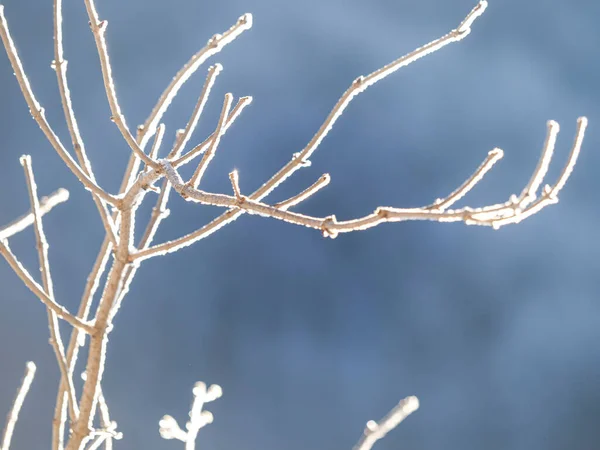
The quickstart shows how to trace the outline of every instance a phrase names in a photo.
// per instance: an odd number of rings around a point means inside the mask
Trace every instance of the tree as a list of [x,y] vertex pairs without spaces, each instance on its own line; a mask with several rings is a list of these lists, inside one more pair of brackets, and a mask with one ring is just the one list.
[[[379,207],[372,213],[358,218],[340,221],[334,216],[319,217],[293,212],[294,207],[315,194],[330,182],[329,174],[324,174],[300,193],[280,202],[266,202],[266,197],[297,171],[310,165],[310,158],[355,96],[382,79],[418,59],[468,35],[474,22],[486,9],[488,3],[482,0],[452,32],[365,76],[358,77],[341,97],[309,143],[257,190],[249,196],[242,191],[237,170],[229,173],[232,194],[214,193],[199,189],[202,179],[215,155],[223,136],[251,101],[251,97],[240,97],[235,105],[233,94],[226,94],[216,128],[204,141],[189,149],[188,145],[222,67],[218,64],[211,66],[193,112],[184,128],[176,132],[174,144],[163,159],[158,156],[166,133],[162,117],[181,87],[206,59],[215,54],[252,26],[252,15],[245,14],[228,31],[214,36],[174,77],[143,125],[139,126],[134,137],[121,110],[113,79],[105,36],[107,22],[100,19],[92,0],[85,3],[98,53],[112,120],[131,150],[131,156],[119,193],[110,193],[98,184],[80,134],[67,83],[66,61],[63,57],[61,1],[54,0],[54,64],[65,118],[72,141],[74,157],[67,150],[49,123],[33,92],[9,31],[4,12],[0,6],[0,34],[18,82],[32,115],[57,153],[92,196],[107,235],[87,283],[77,315],[70,313],[55,299],[42,216],[68,197],[64,189],[39,202],[30,156],[21,157],[30,194],[31,212],[1,231],[0,252],[26,285],[47,306],[51,340],[62,376],[53,425],[53,449],[63,448],[67,423],[71,432],[66,447],[71,450],[102,445],[112,446],[112,439],[120,436],[110,416],[101,388],[109,335],[114,318],[141,263],[153,257],[176,251],[210,235],[247,212],[315,229],[332,238],[342,233],[367,229],[385,222],[423,220],[462,222],[496,228],[519,222],[558,200],[558,194],[565,185],[577,160],[587,121],[581,117],[569,158],[557,181],[540,189],[552,160],[559,124],[550,120],[541,158],[529,181],[519,195],[512,195],[508,201],[479,208],[466,207],[455,209],[450,208],[471,190],[503,155],[500,149],[492,150],[472,176],[447,196],[420,208]],[[172,190],[187,201],[224,208],[225,212],[202,228],[178,239],[160,244],[153,243],[157,229],[169,213],[167,205]],[[220,387],[198,384],[194,389],[194,400],[188,432],[184,433],[168,415],[161,422],[162,437],[183,439],[188,449],[193,447],[198,430],[213,419],[211,415],[201,412],[203,404],[220,397]],[[18,260],[8,245],[8,238],[32,224],[36,234],[42,282],[38,283]],[[416,397],[407,397],[378,424],[370,421],[357,448],[367,449],[417,407]],[[142,239],[135,239],[134,230],[139,205],[151,191],[159,195]],[[77,396],[73,376],[79,348],[87,341],[89,355],[85,368],[85,380],[81,395]],[[8,448],[21,401],[33,376],[34,366],[30,364],[7,428],[4,447]],[[65,347],[60,336],[59,320],[64,320],[74,327],[69,344]],[[91,312],[92,301],[106,269],[108,273],[95,314]],[[185,182],[180,170],[183,165],[198,160],[193,175]],[[95,414],[101,417],[102,427],[94,428]]]

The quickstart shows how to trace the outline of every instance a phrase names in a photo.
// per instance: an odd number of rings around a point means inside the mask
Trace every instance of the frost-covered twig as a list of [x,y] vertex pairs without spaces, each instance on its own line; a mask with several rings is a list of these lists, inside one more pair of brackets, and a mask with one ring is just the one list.
[[214,401],[222,396],[222,388],[218,385],[212,385],[207,388],[206,384],[202,382],[197,382],[193,389],[194,398],[192,404],[189,414],[190,419],[186,424],[186,428],[187,432],[180,428],[177,422],[172,416],[168,415],[163,416],[159,423],[159,432],[162,438],[167,439],[176,439],[185,443],[185,450],[194,450],[195,448],[197,434],[201,428],[213,422],[213,415],[208,411],[203,409],[205,404]]
[[[0,241],[5,240],[22,231],[33,224],[34,220],[34,215],[32,211],[26,214],[0,229]],[[69,196],[69,192],[65,189],[60,188],[55,192],[46,197],[42,197],[39,202],[39,207],[40,215],[43,216],[52,210],[56,206],[68,200]]]
[[409,396],[402,400],[383,418],[378,423],[372,420],[368,421],[364,430],[363,434],[358,442],[353,448],[353,450],[370,450],[376,442],[384,437],[387,433],[395,428],[407,417],[419,408],[419,401],[417,397],[413,396]]
[[[49,262],[48,251],[49,246],[44,231],[37,192],[37,186],[35,181],[30,155],[21,156],[21,163],[24,168],[32,211],[34,215],[34,225],[42,283],[45,292],[50,298],[54,298],[54,291]],[[61,336],[57,314],[48,308],[48,320],[50,335],[50,343],[53,348],[61,374],[61,383],[65,383],[66,389],[68,396],[71,420],[76,420],[78,413],[76,396],[73,381],[68,372],[63,341]],[[53,423],[53,435],[59,433],[60,423]]]
[[3,434],[0,450],[9,450],[13,433],[22,405],[29,390],[32,382],[35,375],[36,367],[34,363],[30,361],[26,365],[26,371],[20,386],[17,392],[17,394],[7,418],[7,422]]

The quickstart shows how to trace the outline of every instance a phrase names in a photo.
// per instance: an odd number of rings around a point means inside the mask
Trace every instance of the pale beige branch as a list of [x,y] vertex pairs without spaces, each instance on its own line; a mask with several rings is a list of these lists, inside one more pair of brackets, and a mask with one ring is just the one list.
[[17,392],[17,394],[7,418],[7,422],[3,434],[0,450],[9,450],[15,426],[24,401],[35,375],[36,367],[33,362],[28,362],[26,365],[26,370],[20,387]]
[[[49,262],[48,251],[49,245],[46,238],[41,218],[39,201],[37,195],[37,187],[34,176],[32,167],[31,158],[28,154],[21,157],[20,161],[23,166],[25,174],[31,207],[34,217],[34,228],[36,239],[40,269],[42,276],[42,284],[45,292],[50,298],[54,298],[54,291]],[[69,409],[71,420],[76,420],[78,413],[77,402],[73,380],[68,374],[64,345],[60,331],[57,314],[48,309],[48,322],[50,334],[50,343],[54,351],[61,374],[61,383],[64,379],[68,388],[67,390],[69,401]],[[57,436],[62,428],[60,422],[53,424],[53,443],[58,441]]]
[[179,157],[183,151],[197,125],[218,75],[219,75],[223,68],[221,64],[215,64],[208,69],[208,73],[200,95],[196,103],[187,125],[177,138],[176,142],[167,158],[171,159]]
[[144,132],[139,144],[143,147],[143,143],[153,135],[160,120],[183,85],[198,69],[209,57],[219,52],[227,45],[232,42],[244,32],[252,27],[252,15],[248,13],[241,16],[233,26],[228,30],[221,34],[215,34],[208,42],[206,46],[193,55],[190,59],[177,73],[173,78],[165,90],[161,95],[146,121],[140,128]]
[[13,40],[10,34],[7,22],[4,13],[4,6],[0,4],[0,37],[2,40],[12,67],[31,114],[42,130],[50,143],[68,167],[88,190],[97,195],[105,201],[111,204],[115,205],[119,202],[115,197],[108,193],[96,184],[82,169],[66,150],[60,140],[51,127],[45,117],[44,110],[35,98],[28,79],[24,71],[23,67]]
[[[309,165],[311,156],[350,103],[352,99],[372,85],[405,66],[453,42],[460,41],[470,33],[470,27],[474,22],[485,10],[488,4],[486,0],[481,0],[456,29],[444,36],[399,58],[391,63],[365,76],[358,77],[340,98],[317,132],[302,151],[294,154],[292,159],[248,198],[254,201],[260,201],[268,195],[278,186],[300,168]],[[227,224],[237,219],[244,211],[239,207],[226,212],[203,227],[181,238],[168,242],[137,252],[132,258],[140,260],[176,251],[210,235]],[[176,168],[182,162],[181,158],[172,165]],[[213,137],[208,145],[212,145]]]
[[395,428],[411,414],[419,408],[419,400],[413,395],[402,400],[383,418],[378,423],[372,420],[367,423],[363,434],[358,442],[353,448],[353,450],[370,450],[377,441],[385,437],[387,433]]
[[2,254],[15,273],[19,276],[24,283],[42,302],[46,307],[55,312],[57,316],[79,329],[89,334],[93,333],[93,327],[89,324],[80,320],[67,311],[65,308],[58,304],[44,292],[43,288],[34,280],[28,272],[18,260],[12,252],[6,240],[0,241],[0,254]]
[[[161,160],[162,167],[173,188],[185,199],[203,204],[231,208],[238,208],[249,213],[273,218],[295,224],[321,230],[325,236],[334,238],[340,233],[364,230],[386,222],[398,222],[410,220],[429,220],[443,222],[464,222],[469,225],[479,225],[490,226],[496,229],[503,225],[519,222],[548,205],[558,201],[556,197],[550,197],[551,189],[545,189],[540,200],[530,205],[523,205],[522,201],[513,196],[506,203],[480,208],[467,207],[451,210],[446,207],[453,203],[476,185],[502,154],[495,148],[489,155],[472,177],[446,199],[438,200],[432,205],[418,208],[379,207],[373,213],[359,218],[339,222],[335,216],[323,217],[314,217],[285,210],[261,202],[237,193],[233,196],[215,193],[211,193],[196,189],[189,183],[184,183],[176,169],[167,161]],[[541,157],[545,165],[539,165],[535,170],[535,177],[540,172],[546,173],[550,161],[546,157],[548,151],[546,145]],[[581,135],[584,131],[583,126],[578,128],[574,146],[581,145]],[[579,153],[578,148],[571,153]],[[138,258],[143,251],[133,257]]]
[[229,176],[233,191],[235,196],[238,200],[242,200],[242,196],[239,185],[239,175],[237,170],[233,170],[235,171],[230,172]]
[[208,166],[214,157],[222,136],[225,131],[225,125],[233,100],[233,94],[227,93],[225,97],[218,123],[215,133],[215,137],[211,141],[209,148],[204,154],[194,173],[188,182],[189,185],[195,188],[198,186]]
[[[81,320],[86,320],[90,314],[93,298],[100,284],[100,278],[104,272],[110,256],[110,251],[112,247],[110,242],[107,238],[103,243],[93,267],[88,277],[80,303],[79,309],[77,315]],[[66,356],[68,368],[68,375],[72,378],[79,353],[79,348],[83,346],[86,334],[75,328],[71,334]],[[53,422],[65,423],[65,395],[67,388],[66,383],[61,383],[57,396]],[[63,441],[64,437],[63,434],[59,434],[58,448],[62,449],[64,445]]]
[[[11,223],[0,229],[0,241],[5,240],[31,226],[34,222],[34,216],[33,212],[29,212]],[[49,212],[56,206],[68,200],[69,196],[69,192],[65,189],[61,188],[48,196],[40,198],[39,210],[41,217]]]
[[[588,123],[588,119],[585,117],[579,117],[577,123],[576,136],[571,149],[567,163],[560,175],[558,180],[548,193],[549,197],[556,197],[559,192],[563,189],[573,170],[578,158],[581,148],[583,140]],[[547,191],[546,187],[543,191]]]
[[108,53],[105,37],[108,21],[100,19],[93,0],[85,0],[85,5],[90,21],[90,25],[94,38],[99,56],[101,69],[106,93],[112,116],[111,119],[117,126],[123,137],[132,150],[136,157],[140,158],[147,166],[156,167],[157,163],[145,154],[143,150],[133,136],[127,126],[126,121],[119,104],[112,75],[112,70]]
[[281,210],[286,210],[296,205],[312,196],[325,187],[330,183],[331,179],[330,174],[323,174],[318,180],[306,189],[294,196],[284,201],[275,204],[274,207]]
[[[54,60],[52,66],[56,72],[58,85],[63,111],[71,139],[75,154],[83,172],[87,174],[92,181],[96,182],[91,164],[88,158],[83,140],[80,133],[78,123],[74,111],[69,87],[67,79],[67,71],[68,63],[64,56],[62,22],[62,0],[53,0],[53,6],[54,28]],[[116,245],[116,237],[114,224],[107,209],[104,201],[96,195],[92,195],[97,208],[105,230],[113,245]]]
[[163,123],[158,126],[154,141],[150,152],[150,157],[153,159],[157,159],[159,154],[159,150],[161,146],[165,131],[166,128],[164,123]]
[[439,50],[450,43],[457,42],[465,38],[471,31],[470,27],[477,18],[483,14],[488,4],[486,0],[481,0],[457,28],[444,36],[425,45],[401,57],[366,76],[359,76],[344,93],[333,108],[319,129],[303,150],[295,154],[291,161],[289,162],[258,189],[252,197],[256,199],[261,199],[267,195],[299,169],[309,163],[310,158],[338,120],[354,98],[371,86],[404,67],[427,55]]
[[[182,156],[172,162],[172,165],[176,168],[189,162],[209,148],[216,137],[216,132],[210,135],[206,140],[199,144]],[[245,107],[249,105],[252,101],[252,97],[247,96],[239,98],[238,102],[229,115],[224,125],[223,133],[226,133],[229,128],[239,116]]]
[[69,132],[72,140],[74,151],[82,168],[88,175],[95,182],[92,167],[86,153],[84,143],[80,133],[76,117],[74,113],[70,92],[67,80],[67,61],[64,57],[62,23],[62,0],[54,0],[53,5],[54,27],[54,60],[52,66],[56,72],[60,96],[64,114]]
[[470,178],[465,181],[461,186],[444,199],[438,199],[427,209],[434,209],[442,211],[447,209],[453,204],[465,196],[468,192],[472,190],[475,185],[480,182],[487,173],[494,165],[497,162],[503,157],[503,150],[496,148],[489,152],[487,157]]

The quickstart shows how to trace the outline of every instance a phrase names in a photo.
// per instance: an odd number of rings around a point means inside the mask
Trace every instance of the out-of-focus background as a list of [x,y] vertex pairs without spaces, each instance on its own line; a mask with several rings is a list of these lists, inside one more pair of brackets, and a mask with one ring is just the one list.
[[[521,190],[536,164],[550,118],[562,125],[549,181],[555,180],[568,156],[578,115],[591,119],[580,160],[558,203],[520,224],[496,231],[459,224],[415,223],[390,224],[328,240],[315,231],[259,217],[244,216],[208,239],[178,253],[145,262],[116,320],[110,343],[104,390],[114,418],[125,435],[118,448],[178,449],[182,444],[160,440],[157,422],[166,412],[185,422],[195,380],[222,384],[224,397],[210,406],[216,422],[199,433],[201,449],[351,449],[368,419],[378,419],[405,395],[419,395],[422,408],[376,447],[380,449],[517,450],[591,449],[600,446],[600,256],[599,222],[600,66],[598,59],[600,3],[594,1],[510,0],[492,3],[467,38],[396,73],[357,98],[314,156],[312,168],[300,171],[269,198],[280,201],[309,185],[325,171],[332,175],[331,185],[296,209],[305,213],[351,218],[371,212],[377,205],[420,206],[446,195],[467,178],[493,147],[503,147],[506,156],[464,202],[476,206],[502,201]],[[107,36],[120,103],[131,127],[143,122],[162,90],[183,63],[215,33],[225,31],[244,12],[254,13],[254,28],[212,60],[225,65],[193,143],[214,130],[225,91],[255,99],[227,134],[204,181],[207,190],[231,192],[227,172],[237,167],[244,192],[256,188],[304,146],[351,81],[452,30],[475,4],[475,0],[274,1],[98,0],[99,15],[109,21]],[[45,217],[57,300],[74,311],[103,235],[94,205],[31,120],[4,52],[0,52],[0,225],[28,210],[26,187],[18,157],[31,153],[41,195],[66,186],[72,198]],[[45,310],[3,261],[0,266],[0,411],[7,411],[27,360],[38,363],[38,373],[14,437],[14,450],[48,448],[58,371],[49,345]],[[65,3],[65,44],[69,79],[80,126],[100,184],[115,193],[130,152],[110,120],[95,49],[82,0]],[[5,12],[35,91],[64,142],[69,143],[52,69],[52,2],[48,0],[4,0]],[[174,199],[157,243],[191,232],[221,212]],[[183,89],[167,118],[167,143],[186,121],[204,80],[204,68]],[[10,240],[13,249],[32,272],[38,274],[32,229]],[[142,214],[147,215],[153,202],[145,202]]]

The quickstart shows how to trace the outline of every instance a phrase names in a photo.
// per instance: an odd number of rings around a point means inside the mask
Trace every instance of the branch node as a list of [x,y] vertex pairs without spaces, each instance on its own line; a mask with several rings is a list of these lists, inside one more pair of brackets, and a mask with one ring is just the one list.
[[330,237],[328,238],[334,239],[338,236],[338,232],[333,230],[329,230],[329,226],[337,224],[337,220],[335,215],[331,215],[326,218],[323,221],[321,225],[321,230],[324,238],[325,237]]
[[214,35],[208,40],[207,45],[207,46],[211,48],[215,48],[218,47],[219,43],[219,42],[223,36],[222,34],[218,33],[217,33]]
[[303,167],[310,167],[312,164],[310,160],[306,159],[304,159],[302,154],[301,152],[297,152],[293,154],[293,157],[294,161],[298,161],[299,165]]

